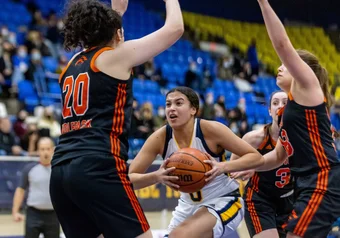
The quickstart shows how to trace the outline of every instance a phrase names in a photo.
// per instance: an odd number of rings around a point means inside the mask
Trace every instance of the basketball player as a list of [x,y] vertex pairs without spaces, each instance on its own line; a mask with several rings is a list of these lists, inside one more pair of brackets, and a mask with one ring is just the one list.
[[[244,200],[245,198],[245,220],[251,237],[264,238],[268,237],[275,238],[281,238],[286,237],[286,232],[282,229],[282,225],[286,222],[293,208],[293,185],[288,164],[284,163],[281,167],[270,171],[254,173],[253,169],[245,173],[241,172],[232,173],[230,177],[247,179],[251,177],[245,189]],[[277,111],[286,105],[288,96],[284,91],[276,91],[271,96],[269,104],[269,113],[272,118],[272,123],[267,125],[263,128],[252,131],[244,135],[243,139],[259,151],[263,155],[274,149],[279,136],[279,128]],[[237,155],[232,154],[231,160],[239,159]]]
[[284,110],[280,110],[280,133],[279,140],[274,150],[265,155],[265,165],[260,167],[259,171],[270,170],[281,166],[288,157],[291,172],[295,179],[295,199],[294,207],[287,225],[288,237],[326,237],[333,223],[340,215],[340,164],[333,141],[328,109],[331,102],[328,87],[329,81],[326,70],[320,65],[318,59],[310,53],[302,50],[296,51],[293,47],[285,31],[284,27],[269,4],[267,0],[258,0],[270,38],[277,53],[283,64],[278,70],[277,83],[279,87],[288,93],[289,98]]
[[[165,50],[177,41],[181,36],[184,30],[182,16],[178,0],[165,0],[167,15],[165,25],[157,31],[140,39],[124,42],[124,36],[121,14],[96,0],[79,0],[70,4],[66,18],[64,31],[65,35],[64,47],[70,49],[79,46],[86,49],[73,57],[60,77],[59,83],[62,90],[62,133],[52,161],[52,169],[50,189],[52,201],[66,237],[71,238],[94,238],[101,234],[106,238],[115,237],[123,238],[142,237],[152,237],[148,222],[136,197],[127,175],[126,161],[128,157],[128,137],[133,102],[131,71],[132,67],[143,63]],[[113,0],[113,8],[125,11],[127,7],[127,0]]]
[[169,237],[181,238],[194,237],[214,238],[223,237],[238,237],[236,230],[244,215],[243,201],[238,192],[238,183],[224,174],[248,168],[254,168],[262,164],[262,157],[254,148],[238,137],[227,127],[221,123],[195,118],[199,108],[199,99],[195,91],[186,87],[178,87],[169,91],[166,96],[166,116],[168,124],[155,132],[149,137],[129,167],[129,176],[136,190],[160,182],[176,189],[180,188],[173,183],[178,177],[168,175],[174,168],[165,169],[166,162],[155,172],[144,174],[147,169],[152,163],[158,154],[162,155],[165,160],[173,153],[181,148],[195,148],[212,156],[212,160],[225,161],[225,149],[230,151],[240,156],[240,160],[219,163],[220,167],[211,169],[216,177],[200,191],[195,193],[182,193],[168,229]]

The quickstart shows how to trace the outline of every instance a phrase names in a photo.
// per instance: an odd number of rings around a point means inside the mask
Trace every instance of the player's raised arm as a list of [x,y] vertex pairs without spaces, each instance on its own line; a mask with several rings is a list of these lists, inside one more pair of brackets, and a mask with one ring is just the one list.
[[128,2],[130,1],[127,0],[111,0],[111,5],[113,10],[117,11],[122,17],[126,11],[128,6]]
[[319,83],[317,78],[315,74],[311,68],[303,61],[294,48],[288,36],[282,23],[272,8],[267,0],[258,0],[269,36],[276,51],[283,64],[285,65],[292,76],[301,87],[306,88],[314,87],[315,85],[319,87]]
[[184,27],[182,14],[178,0],[165,0],[166,4],[166,20],[164,26],[158,30],[142,38],[134,40],[128,41],[120,45],[116,50],[117,51],[115,57],[118,55],[119,60],[121,65],[125,68],[130,69],[135,66],[142,64],[151,58],[161,53],[167,49],[177,41],[182,35],[184,31]]

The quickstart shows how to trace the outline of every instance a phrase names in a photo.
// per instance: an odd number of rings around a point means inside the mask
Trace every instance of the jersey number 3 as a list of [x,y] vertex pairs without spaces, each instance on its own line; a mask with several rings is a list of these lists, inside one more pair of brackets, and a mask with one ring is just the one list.
[[281,188],[282,188],[290,182],[290,169],[288,168],[281,168],[276,171],[276,176],[280,177],[281,179],[280,181],[276,181],[275,184],[276,187]]
[[288,156],[289,157],[293,155],[294,151],[294,150],[290,142],[289,141],[288,135],[286,131],[287,130],[282,129],[280,133],[280,141],[284,148]]
[[88,73],[80,73],[74,81],[74,76],[69,76],[65,78],[62,88],[63,98],[63,106],[62,115],[64,119],[74,116],[73,115],[74,112],[76,116],[83,116],[88,109],[89,101],[88,102],[89,94],[89,83],[90,79]]

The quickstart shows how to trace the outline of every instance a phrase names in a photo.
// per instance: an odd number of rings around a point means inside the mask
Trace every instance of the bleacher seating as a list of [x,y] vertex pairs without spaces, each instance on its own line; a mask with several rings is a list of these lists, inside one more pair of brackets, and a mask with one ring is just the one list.
[[[274,50],[271,46],[271,42],[269,38],[264,25],[262,24],[243,22],[224,19],[201,15],[196,13],[185,12],[184,15],[185,24],[192,29],[196,29],[202,32],[203,37],[209,34],[222,37],[226,41],[228,45],[238,47],[242,52],[246,52],[250,43],[254,37],[257,41],[257,47],[260,60],[269,66],[272,70],[276,70],[280,64],[279,59]],[[297,27],[293,26],[286,26],[287,32],[295,48],[300,49],[305,49],[314,53],[319,57],[323,66],[328,70],[331,80],[334,80],[334,74],[340,74],[340,55],[335,46],[331,42],[329,37],[325,33],[323,29],[319,27],[308,26],[301,26]]]

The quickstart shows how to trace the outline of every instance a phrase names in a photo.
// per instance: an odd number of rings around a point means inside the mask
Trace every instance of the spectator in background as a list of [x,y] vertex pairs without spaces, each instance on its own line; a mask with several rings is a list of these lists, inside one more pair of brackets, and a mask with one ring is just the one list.
[[133,100],[132,109],[131,126],[129,138],[138,138],[138,131],[137,129],[139,121],[140,114],[139,113],[139,105],[138,101],[134,98]]
[[221,95],[219,95],[216,101],[216,104],[220,106],[223,110],[223,113],[225,117],[227,114],[227,108],[225,104],[225,96]]
[[254,84],[256,83],[257,79],[257,73],[256,75],[253,71],[253,69],[250,63],[249,62],[245,62],[244,67],[243,65],[243,70],[245,81],[246,79],[249,83]]
[[40,139],[38,143],[39,159],[39,163],[33,163],[29,164],[24,168],[19,185],[15,192],[13,200],[12,214],[14,221],[19,222],[23,220],[24,216],[18,212],[24,200],[26,191],[28,192],[27,197],[26,222],[25,227],[25,238],[39,238],[41,232],[45,238],[60,238],[60,226],[55,212],[54,212],[49,193],[49,186],[51,171],[51,161],[54,150],[54,142],[49,138],[44,137]]
[[44,56],[52,56],[51,51],[49,47],[46,43],[44,38],[41,32],[35,31],[31,31],[27,34],[27,38],[26,45],[27,47],[30,52],[34,49],[38,49],[41,55]]
[[202,84],[201,89],[205,89],[211,87],[212,87],[213,82],[212,71],[211,73],[210,69],[208,65],[205,65],[203,69],[203,80]]
[[212,92],[208,92],[206,95],[204,105],[203,103],[202,113],[201,117],[204,119],[210,120],[214,120],[215,118],[214,98],[214,96]]
[[54,117],[53,107],[46,107],[44,110],[44,112],[43,117],[38,120],[38,128],[41,129],[48,129],[49,131],[50,136],[54,139],[57,139],[60,135],[61,133],[60,128],[60,124],[58,123]]
[[20,141],[21,146],[23,150],[27,151],[28,155],[32,156],[36,156],[38,151],[38,141],[40,137],[40,134],[36,123],[31,123],[27,125],[27,130],[25,134]]
[[226,119],[225,111],[224,110],[219,104],[215,104],[214,107],[215,111],[214,112],[215,118],[213,119],[225,125],[229,124],[228,123]]
[[28,116],[28,112],[26,110],[22,109],[17,114],[17,118],[13,126],[13,130],[14,130],[16,136],[20,139],[24,138],[23,137],[26,133],[27,129],[27,125],[25,121]]
[[165,109],[164,106],[159,106],[157,112],[157,114],[154,118],[154,131],[165,125],[166,121]]
[[140,110],[140,116],[138,121],[137,128],[139,136],[139,138],[147,139],[149,135],[150,135],[153,133],[155,125],[154,126],[153,115],[153,105],[150,103],[148,102],[143,104]]
[[13,59],[14,71],[12,77],[12,87],[15,92],[17,92],[17,86],[19,82],[25,79],[25,75],[29,67],[29,58],[27,52],[27,47],[24,45],[20,45],[17,49],[16,54],[11,58]]
[[251,68],[251,70],[252,74],[257,75],[259,74],[259,63],[257,51],[256,46],[256,40],[254,39],[253,38],[249,47],[248,46],[247,56],[247,60],[249,61]]
[[237,123],[241,121],[247,120],[246,111],[246,107],[245,100],[244,98],[240,98],[237,106],[233,109],[229,111],[227,116],[228,120],[230,123],[235,122]]
[[12,52],[13,54],[14,47],[11,43],[7,41],[3,41],[0,48],[0,84],[2,88],[4,94],[8,97],[10,94],[11,81],[11,77],[13,73],[13,66],[11,58]]
[[189,68],[185,74],[185,86],[188,87],[192,88],[196,90],[199,88],[200,80],[198,73],[196,62],[192,61],[189,66]]
[[250,129],[247,121],[245,120],[241,121],[241,122],[239,126],[239,131],[240,137],[243,137],[249,130]]
[[232,70],[234,62],[233,58],[229,56],[225,56],[219,60],[218,69],[218,78],[225,80],[232,80]]
[[43,16],[41,11],[37,9],[35,9],[33,13],[33,18],[31,24],[31,29],[37,31],[43,32],[45,35],[47,28],[47,22]]
[[58,23],[58,19],[56,13],[53,12],[52,11],[48,17],[48,26],[46,35],[46,39],[50,41],[52,50],[52,55],[54,58],[58,58],[59,55],[58,50],[60,47],[61,42],[60,31],[57,25]]
[[4,118],[0,119],[0,154],[3,155],[14,155],[18,156],[20,155],[24,155],[24,152],[21,147],[17,145],[14,134],[11,132],[12,127],[10,119],[6,117],[7,118]]
[[44,68],[42,62],[42,58],[40,50],[34,48],[31,52],[31,57],[28,70],[27,71],[25,75],[26,79],[27,79],[34,82],[35,76],[40,75],[37,77],[45,77],[45,73]]

